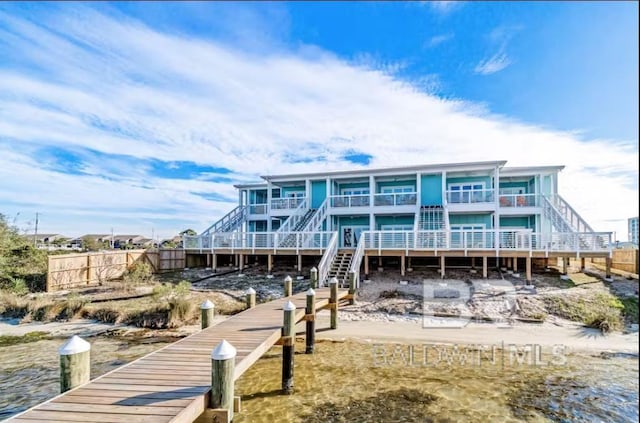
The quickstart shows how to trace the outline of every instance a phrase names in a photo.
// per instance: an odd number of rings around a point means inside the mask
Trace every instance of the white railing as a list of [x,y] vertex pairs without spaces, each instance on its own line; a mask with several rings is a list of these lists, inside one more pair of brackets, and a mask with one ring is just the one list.
[[231,231],[241,224],[246,218],[247,206],[238,206],[231,211],[216,222],[204,231],[201,235],[207,235],[211,233],[218,232],[227,232]]
[[[231,232],[227,233],[215,233],[204,236],[183,236],[183,245],[184,249],[198,250],[215,252],[217,250],[223,250],[232,252],[236,250],[243,250],[262,251],[269,250],[274,252],[281,251],[298,251],[302,249],[318,249],[321,253],[328,247],[331,237],[335,232],[296,232],[286,235],[283,235],[276,232]],[[280,242],[283,236],[287,236],[291,241],[282,246]]]
[[499,194],[499,203],[500,207],[535,207],[539,206],[539,194],[533,194]]
[[360,275],[360,269],[365,249],[365,241],[364,236],[360,236],[360,238],[358,241],[357,246],[353,254],[349,269],[349,272],[354,272],[356,276],[355,281],[356,279],[356,287],[359,287]]
[[368,207],[370,204],[370,194],[358,194],[356,195],[334,195],[329,197],[330,201],[331,207],[339,208],[344,207]]
[[279,210],[286,209],[295,209],[299,207],[303,202],[306,202],[306,197],[294,197],[290,198],[279,198],[271,200],[271,209],[275,209]]
[[415,232],[407,231],[363,231],[364,249],[381,250],[508,250],[531,251],[610,252],[610,247],[612,232],[599,232],[577,233],[573,232],[557,233],[535,233],[529,230],[517,230],[502,229],[498,230],[479,230],[419,231]]
[[318,281],[319,287],[323,286],[328,275],[332,264],[338,250],[338,232],[333,232],[324,253],[318,266]]
[[320,230],[322,223],[325,219],[327,215],[328,205],[327,199],[325,199],[311,219],[303,229],[303,231],[308,232],[316,232]]
[[267,204],[251,204],[248,206],[249,214],[254,215],[260,215],[267,214]]
[[374,206],[390,206],[413,205],[417,205],[417,195],[416,191],[411,193],[390,193],[374,194]]
[[547,198],[550,203],[553,207],[572,228],[577,232],[594,232],[591,227],[558,193]]
[[305,215],[308,210],[306,197],[300,201],[294,212],[276,232],[281,233],[288,233],[292,232],[296,225],[303,219]]
[[494,197],[495,189],[472,189],[470,190],[446,190],[446,198],[449,203],[454,204],[488,203],[494,202]]

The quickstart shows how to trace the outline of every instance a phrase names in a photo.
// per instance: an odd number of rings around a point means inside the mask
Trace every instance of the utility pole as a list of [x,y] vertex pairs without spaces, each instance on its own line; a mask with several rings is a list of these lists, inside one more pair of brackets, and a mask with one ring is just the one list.
[[113,251],[114,247],[114,230],[112,226],[111,231],[110,247]]
[[38,227],[39,219],[38,221],[39,215],[39,214],[40,213],[36,212],[35,226],[34,237],[34,247],[38,248],[37,247],[37,239]]

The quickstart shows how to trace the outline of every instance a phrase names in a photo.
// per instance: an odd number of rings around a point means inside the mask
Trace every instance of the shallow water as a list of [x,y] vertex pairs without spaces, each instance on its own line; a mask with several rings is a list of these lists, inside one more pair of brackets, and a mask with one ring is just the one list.
[[[498,354],[493,361],[485,355],[478,361],[459,355],[443,359],[442,351],[427,350],[428,363],[424,363],[422,346],[414,346],[415,359],[413,363],[399,355],[407,346],[388,345],[384,346],[351,342],[341,343],[324,342],[317,344],[316,355],[297,354],[295,366],[295,393],[290,396],[281,395],[281,350],[274,348],[239,380],[236,389],[242,397],[242,411],[233,422],[360,422],[495,421],[626,422],[638,422],[638,357],[619,357],[606,359],[599,357],[568,355],[565,363],[549,364],[552,360],[544,360],[544,365],[519,364]],[[298,343],[296,349],[301,352],[305,345]],[[206,421],[207,413],[198,421]]]
[[[0,421],[28,408],[38,404],[59,394],[59,362],[58,349],[67,339],[52,339],[4,347],[0,347]],[[123,340],[109,337],[90,337],[85,339],[91,343],[91,375],[92,379],[156,350],[168,344],[170,340],[162,339]]]

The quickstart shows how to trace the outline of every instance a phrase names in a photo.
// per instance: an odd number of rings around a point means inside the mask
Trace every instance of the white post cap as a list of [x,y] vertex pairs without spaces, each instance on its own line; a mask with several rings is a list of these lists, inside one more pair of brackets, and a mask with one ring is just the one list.
[[214,349],[211,354],[211,358],[215,360],[226,360],[231,359],[236,357],[236,350],[230,343],[223,339]]
[[336,277],[332,277],[329,282],[329,284],[337,284],[338,282],[337,278]]
[[318,271],[316,267],[313,267],[309,270],[312,272],[317,272]]
[[283,308],[284,311],[295,311],[296,309],[295,305],[290,301],[288,301]]
[[292,282],[292,277],[289,275],[287,275],[284,280],[286,281],[284,282]]
[[78,336],[74,335],[62,345],[59,349],[59,355],[71,355],[80,353],[85,352],[90,350],[90,343],[84,340]]
[[306,296],[315,296],[315,292],[312,288],[308,288],[310,289],[306,291]]
[[213,309],[214,308],[214,304],[208,299],[206,301],[201,304],[200,308],[203,310]]
[[246,294],[251,295],[255,295],[256,293],[256,292],[251,286],[246,292]]

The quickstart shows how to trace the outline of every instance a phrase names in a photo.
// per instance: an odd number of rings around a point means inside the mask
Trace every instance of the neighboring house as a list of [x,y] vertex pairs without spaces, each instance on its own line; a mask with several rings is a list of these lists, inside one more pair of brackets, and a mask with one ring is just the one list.
[[115,249],[122,248],[137,248],[139,241],[146,239],[141,235],[114,235],[113,238],[113,246]]
[[640,244],[639,243],[639,236],[638,217],[628,218],[628,241],[636,245]]
[[362,256],[398,256],[404,264],[404,257],[433,256],[443,257],[547,257],[551,254],[577,256],[610,255],[611,232],[596,233],[558,193],[558,175],[564,166],[506,167],[504,161],[442,164],[320,173],[263,176],[263,183],[235,185],[239,192],[239,206],[196,237],[184,236],[184,249],[219,254],[237,253],[254,254],[312,254],[315,248],[324,256],[321,265],[332,262],[337,254],[334,250],[352,250],[354,258],[351,262],[359,265]]
[[178,235],[168,239],[165,239],[160,242],[160,246],[163,248],[182,248],[182,240],[183,240],[182,236]]
[[55,240],[69,239],[63,235],[59,234],[38,234],[36,238],[36,241],[38,245],[49,245],[54,244]]
[[90,240],[97,244],[103,244],[110,243],[111,239],[111,235],[107,234],[87,234],[71,240],[70,244],[72,248],[78,248],[83,249],[86,248],[84,240]]

